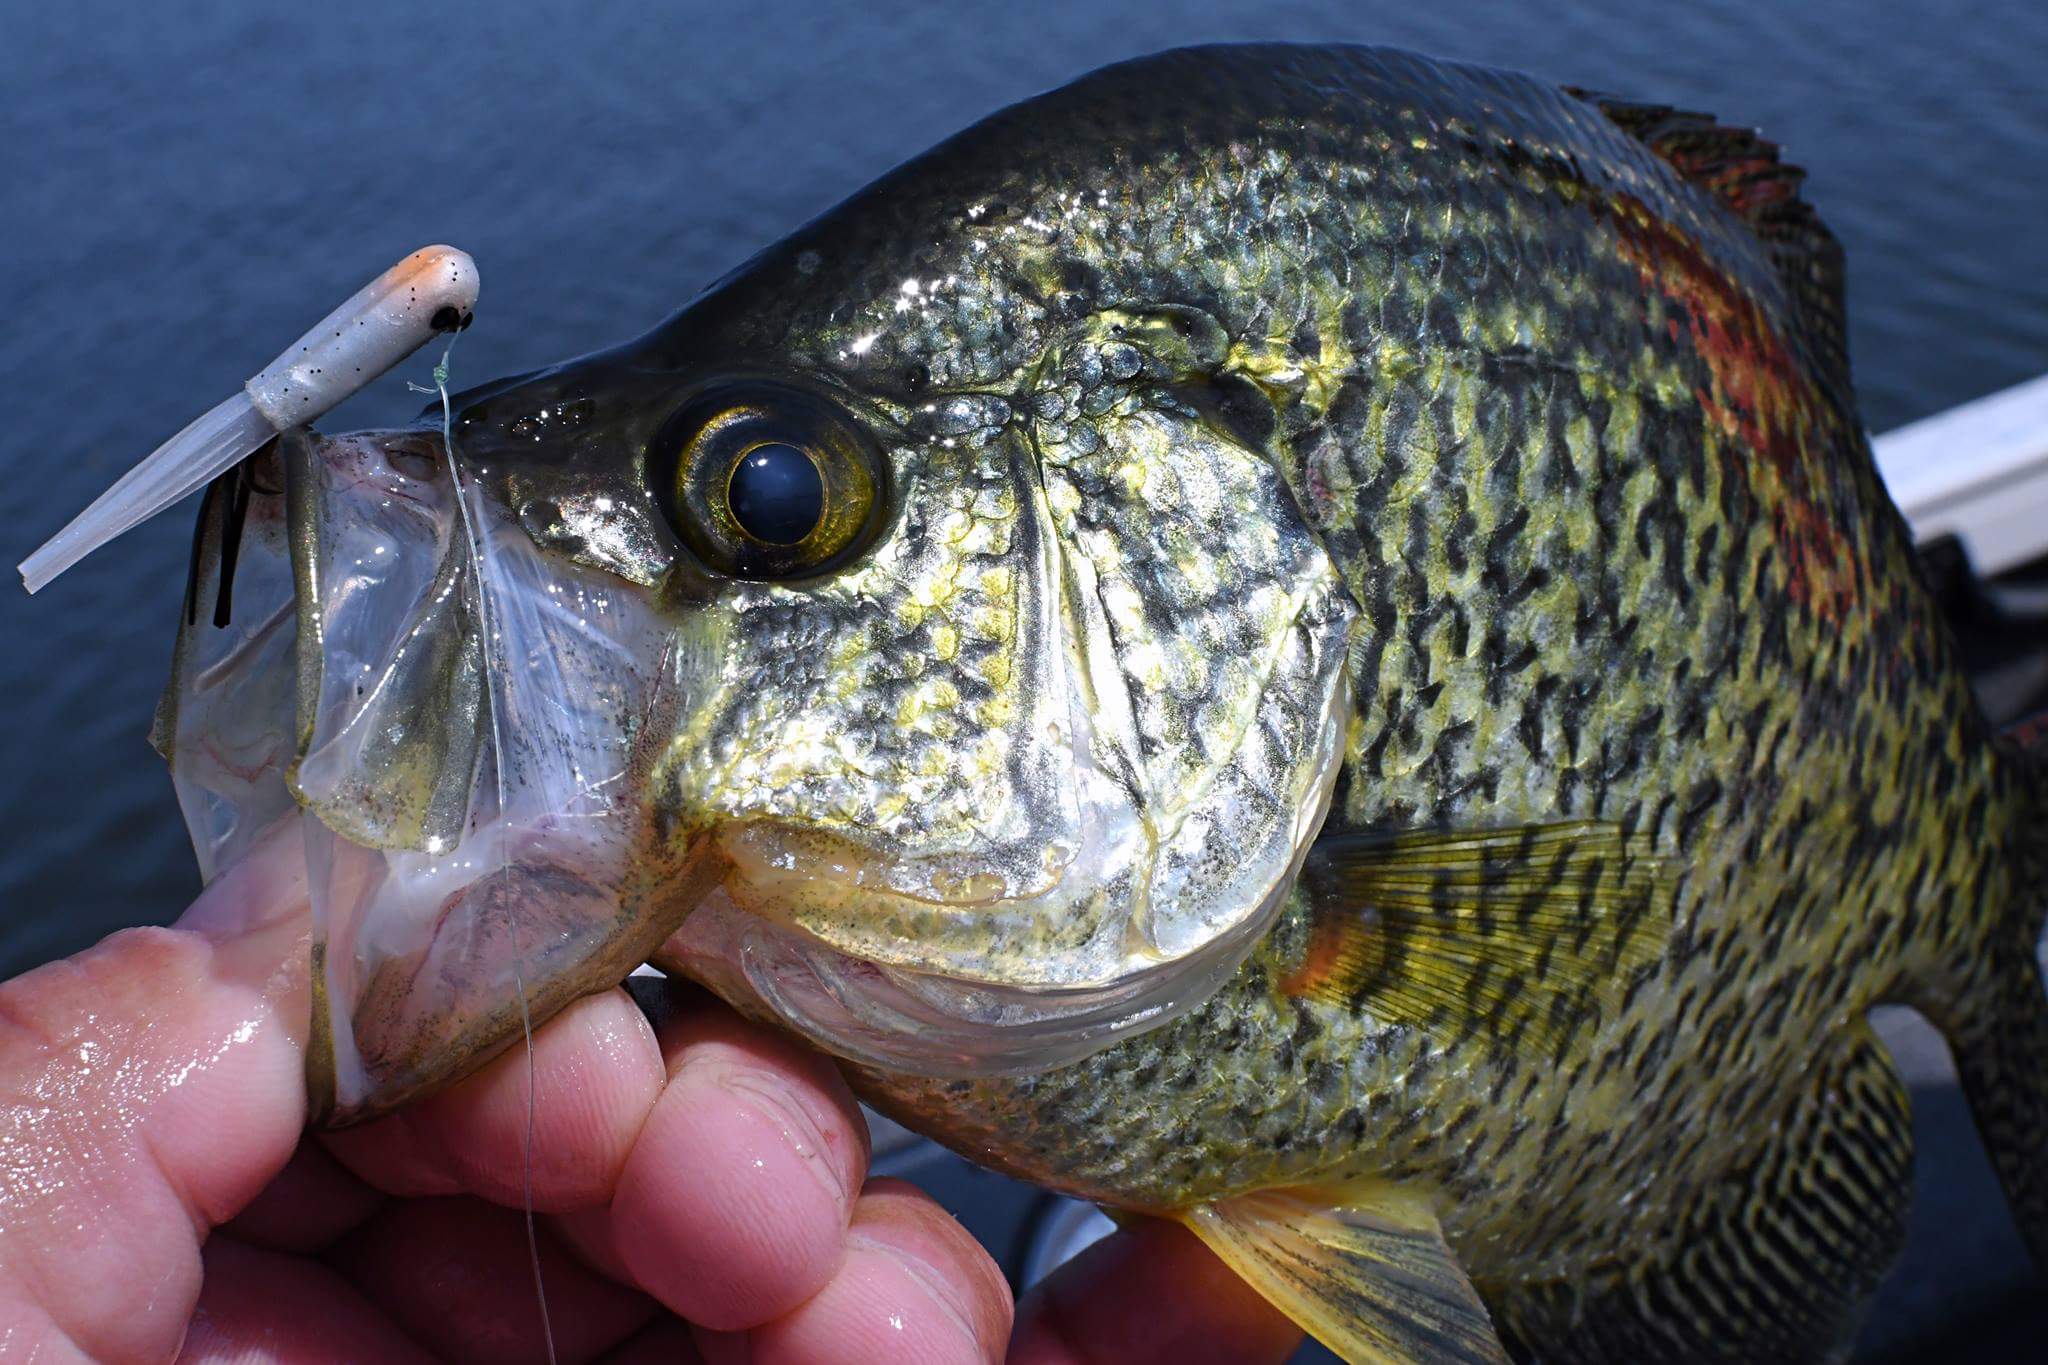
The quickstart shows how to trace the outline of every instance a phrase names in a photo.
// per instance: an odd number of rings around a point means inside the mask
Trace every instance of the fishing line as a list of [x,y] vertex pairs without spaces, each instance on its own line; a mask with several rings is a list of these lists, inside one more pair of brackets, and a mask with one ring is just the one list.
[[[512,936],[512,964],[523,1035],[526,1079],[526,1105],[521,1178],[526,1241],[549,1363],[559,1365],[539,1252],[533,1193],[533,1162],[536,1128],[536,1071],[530,1010],[523,970],[523,952],[517,938],[516,916],[507,912],[507,927]],[[477,594],[477,606],[487,668],[495,634],[483,577],[482,550],[453,446],[451,406],[447,386],[450,356],[459,332],[452,330],[439,361],[433,369],[431,389],[408,382],[408,388],[421,393],[438,393],[442,414],[441,432]],[[499,827],[500,887],[509,884],[509,850],[505,827],[507,800],[504,751],[495,690],[486,687]]]

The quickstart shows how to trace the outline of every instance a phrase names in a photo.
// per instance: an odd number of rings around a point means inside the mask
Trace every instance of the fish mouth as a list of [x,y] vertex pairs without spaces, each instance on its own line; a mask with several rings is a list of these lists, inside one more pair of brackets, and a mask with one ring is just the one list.
[[173,670],[155,725],[206,881],[225,872],[298,811],[314,907],[314,1011],[307,1069],[316,1118],[335,1124],[369,1117],[446,1084],[576,997],[611,986],[636,966],[700,896],[678,854],[650,878],[632,776],[662,648],[644,594],[609,575],[542,558],[529,537],[453,464],[439,432],[401,431],[331,437],[298,428],[212,489],[203,505]]
[[338,835],[366,847],[442,852],[461,842],[487,737],[480,626],[483,607],[461,533],[455,484],[437,468],[431,451],[403,441],[361,437],[318,440],[296,432],[281,447],[296,606],[297,741],[295,759],[284,775],[295,799]]
[[453,534],[453,493],[423,443],[401,435],[326,437],[303,430],[288,433],[210,488],[202,504],[171,679],[158,709],[153,741],[170,762],[206,880],[223,871],[282,813],[303,804],[338,834],[369,847],[434,851],[454,844],[467,817],[484,737],[482,678],[474,621],[477,594],[464,580]]

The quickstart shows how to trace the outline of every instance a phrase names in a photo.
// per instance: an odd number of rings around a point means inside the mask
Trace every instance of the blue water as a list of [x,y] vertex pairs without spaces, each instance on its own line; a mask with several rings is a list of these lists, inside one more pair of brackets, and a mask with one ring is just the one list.
[[[1867,420],[1878,430],[2047,370],[2048,8],[2035,0],[1919,5],[1880,0],[1645,5],[1638,0],[1279,4],[843,5],[508,6],[410,3],[118,5],[0,3],[0,374],[5,376],[0,548],[11,565],[152,445],[213,403],[363,280],[413,246],[449,240],[477,256],[486,285],[478,322],[454,355],[458,386],[565,357],[638,333],[748,254],[906,157],[986,112],[1111,60],[1185,42],[1264,38],[1384,42],[1692,107],[1760,126],[1812,173],[1807,192],[1848,247],[1852,349]],[[197,886],[168,782],[143,737],[168,657],[184,571],[189,513],[155,521],[32,600],[0,586],[0,976],[80,946],[118,925],[170,918]],[[328,430],[409,417],[418,405],[394,376],[342,409]]]
[[[5,219],[1,548],[10,565],[150,447],[222,396],[365,278],[413,246],[445,239],[473,252],[487,281],[478,323],[455,353],[459,385],[619,341],[660,319],[705,282],[898,161],[990,110],[1107,61],[1180,42],[1274,37],[1381,41],[1699,108],[1761,126],[1812,172],[1809,192],[1849,248],[1853,350],[1867,418],[1878,430],[2048,369],[2048,286],[2040,225],[2048,220],[2048,100],[2038,74],[2048,47],[2048,8],[2025,0],[1937,7],[1849,0],[1796,4],[1430,4],[1146,5],[856,7],[773,3],[621,9],[413,4],[144,6],[5,3],[0,38],[0,185]],[[0,589],[0,830],[0,975],[90,941],[113,926],[171,916],[195,887],[166,776],[142,739],[168,656],[190,521],[168,513],[34,599]],[[334,416],[328,430],[410,416],[418,403],[393,376]]]

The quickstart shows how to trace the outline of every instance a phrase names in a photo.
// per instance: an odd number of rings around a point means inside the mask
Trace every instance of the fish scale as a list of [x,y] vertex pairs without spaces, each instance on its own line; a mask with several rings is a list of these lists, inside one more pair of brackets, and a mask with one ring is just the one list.
[[[379,716],[447,715],[441,751],[399,725],[303,801],[322,850],[314,1112],[352,1122],[448,1083],[516,1037],[511,981],[540,1016],[648,958],[835,1055],[883,1111],[997,1169],[1135,1214],[1178,1219],[1270,1300],[1349,1359],[1814,1359],[1839,1354],[1900,1241],[1913,1161],[1906,1093],[1865,1018],[1880,1003],[1914,1005],[1946,1033],[1993,1159],[2036,1254],[2048,1260],[2048,1008],[2032,955],[2047,907],[2042,753],[1985,725],[1858,423],[1843,341],[1841,255],[1770,143],[1700,115],[1370,48],[1193,48],[1111,68],[992,117],[907,164],[735,271],[643,339],[453,399],[446,454],[488,551],[465,573],[393,533],[391,586],[297,605],[354,654],[338,662],[302,628],[299,676],[374,682]],[[164,714],[183,800],[235,840],[287,798],[277,774],[223,772],[209,749],[242,696],[270,722],[266,764],[294,751],[274,670],[293,650],[244,648],[176,683]],[[491,598],[490,715],[505,701],[513,813],[476,803],[445,866],[370,805],[401,774],[452,813],[478,708],[436,706],[478,613],[400,604],[431,580]],[[321,471],[350,453],[375,473],[421,435],[291,435],[295,519],[352,546],[380,524]],[[778,539],[762,543],[730,496],[735,462],[768,445],[805,456],[818,477],[804,507],[759,506]],[[247,574],[284,621],[282,548],[262,543]],[[203,528],[195,590],[224,574],[220,527]],[[319,686],[301,689],[300,736],[338,720]],[[304,583],[336,583],[318,542],[289,548]],[[221,653],[189,620],[180,659]]]
[[[1450,76],[1420,99],[1402,58],[1195,55],[1101,77],[1072,118],[1120,133],[1107,170],[1097,141],[1064,141],[1056,108],[1003,175],[1014,215],[1062,224],[1044,252],[1099,297],[1164,299],[1209,309],[1237,341],[1238,365],[1277,397],[1276,459],[1364,617],[1338,807],[1344,827],[1508,826],[1569,816],[1610,817],[1668,850],[1683,868],[1670,947],[1616,1015],[1587,1020],[1579,1065],[1550,1072],[1478,1038],[1447,1048],[1398,1023],[1288,999],[1276,984],[1299,968],[1309,910],[1297,904],[1228,989],[1183,1021],[1047,1077],[935,1084],[867,1072],[866,1089],[901,1119],[1020,1176],[1108,1203],[1172,1207],[1344,1171],[1421,1180],[1450,1193],[1444,1229],[1480,1281],[1499,1287],[1572,1275],[1630,1245],[1660,1246],[1666,1225],[1770,1133],[1792,1106],[1813,1046],[1877,1003],[1968,990],[1966,940],[2019,895],[2009,855],[2023,840],[2017,778],[1995,754],[1869,457],[1843,381],[1812,367],[1784,377],[1788,450],[1763,450],[1716,415],[1730,382],[1685,325],[1705,305],[1727,307],[1762,339],[1801,351],[1800,329],[1757,241],[1591,107],[1532,84]],[[1643,222],[1710,265],[1704,300],[1644,292]],[[1821,601],[1782,529],[1789,515],[1796,532],[1831,527],[1824,572],[1853,565],[1849,590]],[[1201,110],[1161,97],[1175,60],[1200,70]],[[1393,222],[1388,186],[1425,204]],[[1265,175],[1251,145],[1287,139]],[[1025,186],[1087,186],[1034,204]],[[1179,211],[1154,221],[1143,210],[1163,198]]]
[[[1981,988],[1972,942],[2024,895],[2016,864],[2031,811],[2015,767],[1990,741],[1871,460],[1837,356],[1839,321],[1800,318],[1801,298],[1826,297],[1827,258],[1789,289],[1768,240],[1646,146],[1656,113],[1618,113],[1533,81],[1378,52],[1243,48],[1173,54],[1104,73],[964,134],[812,231],[824,260],[890,263],[830,295],[843,326],[797,312],[760,323],[857,384],[909,364],[944,388],[1031,386],[1041,460],[1085,430],[1087,448],[1130,451],[1131,395],[1094,355],[1042,358],[1063,314],[1164,304],[1205,314],[1228,340],[1223,356],[1154,355],[1134,391],[1173,393],[1271,461],[1357,610],[1342,770],[1325,832],[1512,827],[1573,818],[1607,819],[1669,860],[1668,939],[1613,1007],[1565,1016],[1566,1042],[1550,1058],[1501,1044],[1482,1015],[1451,1032],[1287,991],[1312,949],[1317,911],[1299,892],[1235,979],[1180,1021],[1044,1076],[936,1081],[865,1069],[862,1090],[896,1118],[1016,1175],[1110,1204],[1173,1210],[1263,1188],[1369,1175],[1437,1191],[1442,1233],[1525,1351],[1567,1351],[1571,1318],[1552,1313],[1560,1283],[1597,1296],[1603,1265],[1679,1255],[1698,1210],[1804,1112],[1808,1063],[1876,1003],[1905,999],[1930,1011]],[[1811,1324],[1810,1350],[1839,1335],[1882,1264],[1906,1192],[1894,1169],[1859,1253],[1826,1269],[1841,1310]],[[893,328],[857,301],[909,270],[970,281],[949,311]],[[1608,1345],[1673,1341],[1609,1304]],[[1218,390],[1250,384],[1271,412],[1246,426]],[[873,321],[881,339],[856,357],[830,341]],[[1009,343],[962,351],[956,324],[980,312],[970,332]],[[947,210],[962,199],[1002,206],[963,222]],[[1768,187],[1771,164],[1750,143],[1748,175]]]

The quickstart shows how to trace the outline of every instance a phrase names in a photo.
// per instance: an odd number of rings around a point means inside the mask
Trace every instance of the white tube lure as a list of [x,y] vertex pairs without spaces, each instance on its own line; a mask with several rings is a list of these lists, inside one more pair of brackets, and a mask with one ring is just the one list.
[[65,527],[18,566],[27,591],[34,593],[88,554],[201,487],[249,455],[278,433],[316,420],[415,352],[436,334],[466,324],[479,294],[479,274],[469,254],[443,244],[414,251],[361,289],[291,345],[233,395],[198,418],[134,466]]

